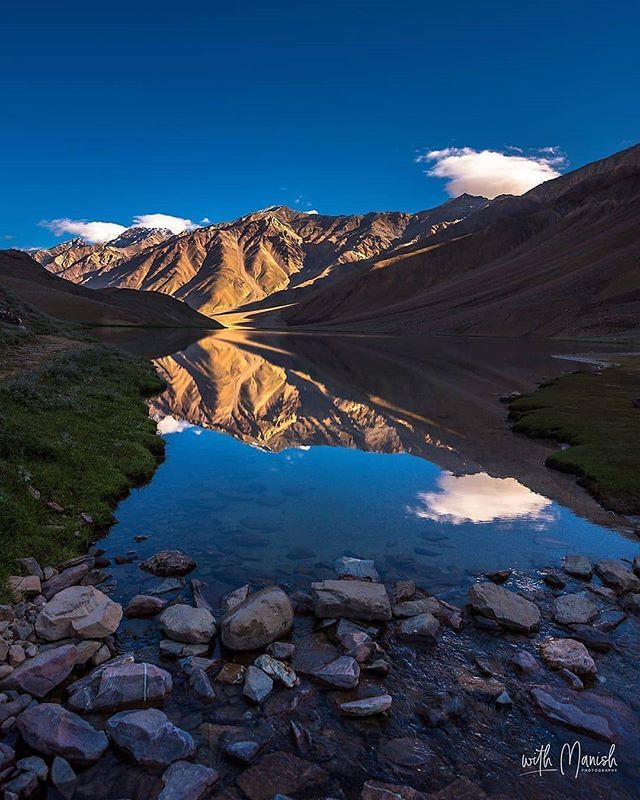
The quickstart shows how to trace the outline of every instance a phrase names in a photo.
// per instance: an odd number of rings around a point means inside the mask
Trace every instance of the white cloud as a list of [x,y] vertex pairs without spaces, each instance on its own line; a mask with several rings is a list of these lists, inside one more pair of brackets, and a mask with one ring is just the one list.
[[187,230],[193,230],[200,226],[189,219],[158,213],[135,216],[133,224],[137,226],[148,228],[168,228],[172,233],[177,234]]
[[57,236],[61,236],[68,233],[74,236],[79,236],[89,243],[100,243],[108,241],[117,237],[126,230],[125,226],[110,222],[73,220],[65,218],[40,222],[40,225],[49,229]]
[[529,156],[521,154],[514,148],[508,148],[509,153],[489,150],[478,151],[468,147],[431,150],[416,160],[434,165],[428,170],[427,175],[446,179],[446,191],[453,198],[465,193],[484,196],[491,199],[501,194],[521,195],[541,183],[557,177],[562,174],[557,170],[565,164],[566,160],[556,147],[546,147],[538,150],[536,154]]
[[545,521],[550,518],[551,500],[533,492],[513,478],[494,478],[485,473],[457,476],[445,471],[439,478],[437,491],[420,493],[416,497],[422,505],[406,510],[421,518],[449,522],[457,525],[465,522],[486,523],[498,519],[526,518]]

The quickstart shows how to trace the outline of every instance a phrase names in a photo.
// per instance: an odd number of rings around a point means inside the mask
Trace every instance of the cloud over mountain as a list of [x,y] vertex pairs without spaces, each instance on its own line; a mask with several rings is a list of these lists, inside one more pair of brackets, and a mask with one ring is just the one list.
[[[66,218],[41,221],[40,225],[50,230],[57,236],[68,234],[80,237],[89,243],[94,244],[107,242],[116,238],[130,227],[112,222],[77,220]],[[147,228],[165,228],[175,234],[196,229],[201,226],[189,219],[160,213],[136,215],[133,219],[132,226]]]

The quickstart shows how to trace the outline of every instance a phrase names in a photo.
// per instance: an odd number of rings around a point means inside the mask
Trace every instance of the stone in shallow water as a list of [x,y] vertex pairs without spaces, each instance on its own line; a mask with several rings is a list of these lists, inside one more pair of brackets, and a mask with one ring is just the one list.
[[361,627],[345,619],[341,619],[336,626],[336,637],[345,650],[346,654],[354,658],[360,663],[366,662],[372,654],[375,645],[372,637],[368,631]]
[[6,678],[0,682],[0,689],[17,689],[30,694],[38,698],[43,698],[66,679],[71,673],[75,666],[77,657],[77,648],[72,645],[64,645],[64,646],[42,652],[31,659],[25,661],[19,666]]
[[171,605],[163,611],[160,617],[160,622],[166,635],[173,640],[189,644],[202,644],[210,642],[215,636],[217,627],[214,617],[206,608],[196,608],[182,604]]
[[93,586],[74,586],[57,593],[43,608],[36,619],[35,628],[38,636],[47,641],[56,641],[64,638],[73,637],[88,639],[100,639],[112,634],[116,631],[123,615],[122,607]]
[[509,629],[522,632],[530,632],[537,627],[540,621],[540,611],[535,604],[509,590],[490,582],[484,582],[472,586],[469,590],[469,598],[474,609],[484,617],[494,620],[502,626]]
[[595,675],[597,671],[596,665],[586,648],[582,643],[572,639],[551,638],[541,641],[539,645],[541,655],[546,664],[551,667],[557,669],[565,668],[577,674]]
[[176,761],[164,772],[162,779],[164,787],[157,800],[205,800],[209,795],[210,791],[220,778],[217,771],[202,765],[190,763],[186,761]]
[[160,641],[159,646],[162,655],[172,658],[185,658],[195,656],[202,656],[209,652],[210,644],[188,644],[175,641],[171,639],[165,639]]
[[76,790],[78,780],[76,775],[67,760],[57,755],[52,762],[50,778],[52,784],[62,796],[66,800],[71,800]]
[[17,769],[34,773],[40,781],[46,781],[49,773],[49,769],[45,761],[41,758],[37,756],[24,757],[19,761],[16,764]]
[[38,790],[38,778],[36,774],[32,772],[26,771],[18,775],[5,784],[3,796],[6,800],[12,800],[21,797],[27,798],[35,795]]
[[596,713],[591,713],[580,706],[575,702],[568,700],[566,696],[548,687],[544,689],[536,686],[531,692],[534,700],[541,713],[548,718],[562,723],[575,730],[610,742],[615,737],[607,718]]
[[273,681],[269,676],[256,666],[250,665],[246,671],[243,692],[244,696],[254,703],[260,703],[267,698],[273,689]]
[[595,570],[601,579],[616,591],[622,593],[629,592],[640,593],[640,579],[632,571],[619,561],[611,559],[597,561],[595,565]]
[[440,606],[436,598],[432,597],[430,598],[424,598],[416,599],[399,603],[393,607],[393,616],[399,618],[408,618],[417,616],[424,613],[438,614]]
[[403,620],[399,624],[397,630],[400,638],[408,640],[435,641],[440,625],[437,619],[430,613],[426,612]]
[[124,614],[128,618],[137,618],[153,616],[161,612],[166,606],[166,602],[155,596],[138,594],[133,597],[126,606]]
[[69,699],[69,706],[77,711],[88,712],[98,711],[109,712],[141,705],[145,707],[161,703],[172,690],[172,679],[169,673],[154,664],[126,662],[107,667],[96,672],[93,679],[73,692]]
[[[368,780],[363,787],[361,796],[361,800],[427,800],[427,795],[412,788],[411,787],[385,783],[373,780]],[[472,800],[471,796],[461,796],[459,800]]]
[[383,584],[357,580],[326,580],[311,584],[315,615],[324,618],[334,618],[345,617],[366,620],[380,620],[387,621],[391,619],[392,613],[388,595]]
[[292,658],[295,653],[296,648],[294,644],[290,642],[279,642],[277,641],[270,644],[266,649],[267,654],[276,659],[285,660]]
[[60,756],[74,763],[87,764],[97,761],[108,747],[108,740],[104,733],[96,730],[87,722],[75,714],[56,704],[45,703],[29,708],[19,715],[17,722],[18,729],[25,742],[34,750],[48,756]]
[[121,712],[108,719],[106,730],[109,736],[118,747],[126,751],[137,763],[152,767],[165,767],[174,762],[192,757],[195,752],[195,746],[191,735],[171,723],[164,713],[156,709],[148,709]]
[[229,685],[238,685],[243,683],[245,679],[246,668],[243,665],[232,662],[226,662],[216,677],[214,681]]
[[567,594],[556,598],[554,602],[554,619],[561,624],[584,624],[592,622],[598,615],[598,609],[592,602],[582,595],[578,594]]
[[584,685],[582,681],[576,674],[565,668],[564,668],[559,671],[559,674],[566,683],[571,686],[574,690],[579,691],[584,690]]
[[585,555],[566,555],[563,560],[563,568],[565,572],[575,577],[586,579],[591,579],[593,572],[593,568],[590,560]]
[[189,678],[189,686],[191,691],[200,702],[206,704],[211,704],[215,701],[216,697],[215,691],[207,674],[202,668],[196,668],[191,671]]
[[260,649],[288,633],[293,625],[293,609],[287,595],[279,587],[271,586],[251,595],[224,615],[220,621],[220,637],[225,647],[235,651],[244,651]]
[[184,581],[179,578],[168,578],[166,579],[149,590],[149,595],[160,595],[171,592],[181,590],[184,586]]
[[140,563],[140,568],[153,574],[160,577],[181,576],[187,574],[196,568],[197,564],[193,559],[182,552],[178,550],[165,550],[157,553]]
[[379,575],[375,567],[374,561],[365,559],[360,559],[347,556],[343,556],[334,560],[334,570],[339,578],[347,577],[352,578],[368,580],[375,582],[379,582]]
[[576,639],[595,652],[607,653],[613,646],[611,639],[602,631],[597,629],[590,625],[577,624],[570,626],[571,632],[571,638]]
[[311,797],[316,795],[317,791],[329,778],[328,774],[318,766],[301,758],[286,752],[276,752],[264,756],[259,763],[244,771],[237,779],[237,785],[249,800],[272,800],[278,793],[286,795],[290,794],[302,797]]
[[249,595],[250,589],[249,583],[242,586],[223,596],[221,605],[224,612],[230,611],[233,608],[246,600]]
[[221,748],[224,754],[233,759],[242,763],[247,764],[251,763],[257,756],[262,749],[270,742],[273,736],[273,729],[267,725],[263,725],[252,729],[243,729],[235,731],[228,731],[223,734],[220,740]]
[[349,656],[341,656],[336,659],[314,671],[310,674],[321,682],[332,687],[349,689],[357,686],[360,674],[360,669],[357,661],[353,658]]
[[418,738],[408,737],[400,737],[402,738],[383,739],[378,747],[378,751],[382,758],[392,764],[397,766],[418,769],[425,766],[428,763],[433,760],[433,754],[427,744]]
[[392,702],[392,697],[388,694],[382,694],[340,704],[339,708],[341,713],[348,716],[359,717],[363,717],[377,715],[386,712],[391,708]]
[[511,662],[516,668],[524,672],[535,670],[539,665],[537,659],[530,653],[524,650],[520,650],[512,657]]
[[292,688],[299,685],[299,680],[295,672],[288,666],[269,655],[264,654],[258,657],[254,663],[260,669],[272,678],[275,678],[288,688]]

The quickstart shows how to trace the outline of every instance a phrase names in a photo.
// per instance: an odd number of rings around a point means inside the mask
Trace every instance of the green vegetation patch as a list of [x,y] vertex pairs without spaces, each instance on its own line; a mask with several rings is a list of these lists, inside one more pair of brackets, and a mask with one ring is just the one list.
[[510,406],[511,417],[515,420],[514,430],[538,438],[552,439],[570,446],[549,456],[546,461],[547,466],[576,475],[581,483],[605,506],[619,513],[640,514],[640,406],[640,374],[640,358],[624,357],[618,365],[599,372],[582,371],[558,378],[542,386],[532,394],[514,401]]
[[[85,550],[98,531],[112,523],[112,507],[133,485],[150,477],[163,456],[164,442],[155,432],[155,423],[149,418],[144,398],[160,392],[165,386],[150,365],[113,349],[82,341],[70,341],[71,349],[44,359],[34,359],[30,369],[30,354],[36,353],[41,336],[25,336],[22,343],[4,341],[4,350],[18,346],[23,367],[18,374],[12,373],[0,381],[0,594],[7,575],[16,572],[15,558],[34,555],[42,565],[56,564]],[[90,515],[94,524],[82,524],[82,513]],[[64,510],[56,511],[47,505],[51,500]]]

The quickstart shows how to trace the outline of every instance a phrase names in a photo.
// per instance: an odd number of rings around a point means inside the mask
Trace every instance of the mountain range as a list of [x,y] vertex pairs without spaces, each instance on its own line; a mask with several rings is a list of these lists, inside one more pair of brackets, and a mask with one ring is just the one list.
[[53,274],[91,289],[124,288],[167,293],[226,326],[318,328],[368,332],[459,333],[487,335],[592,336],[627,334],[637,328],[640,316],[640,144],[542,184],[521,196],[504,195],[493,199],[463,195],[430,210],[415,213],[389,212],[337,216],[303,213],[279,205],[237,219],[173,235],[168,230],[131,228],[107,244],[91,245],[77,239],[30,254]]

